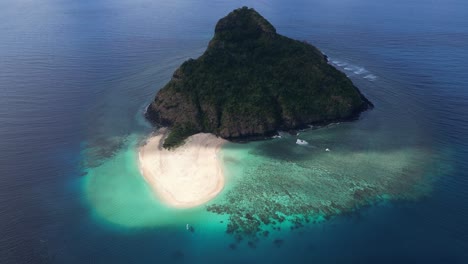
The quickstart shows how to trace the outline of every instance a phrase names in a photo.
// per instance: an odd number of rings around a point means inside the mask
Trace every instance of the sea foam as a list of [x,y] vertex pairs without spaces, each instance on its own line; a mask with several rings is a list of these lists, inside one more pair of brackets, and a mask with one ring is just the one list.
[[369,72],[369,70],[364,67],[347,62],[335,59],[330,61],[330,64],[340,69],[349,77],[359,75],[363,76],[364,79],[371,81],[375,81],[377,78],[377,76]]

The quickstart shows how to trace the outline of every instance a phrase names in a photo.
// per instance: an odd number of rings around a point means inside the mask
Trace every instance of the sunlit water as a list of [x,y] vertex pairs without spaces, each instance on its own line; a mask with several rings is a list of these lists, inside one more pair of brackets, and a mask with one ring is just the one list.
[[[468,20],[467,3],[457,0],[440,2],[412,1],[256,1],[245,3],[241,1],[80,1],[51,0],[38,2],[4,1],[0,3],[0,224],[0,263],[7,263],[209,263],[263,262],[267,263],[356,262],[427,262],[466,263],[468,248],[468,182],[466,178],[468,154],[468,74]],[[282,138],[244,144],[227,143],[220,154],[225,166],[227,184],[222,193],[205,206],[187,210],[172,209],[161,203],[139,174],[136,149],[152,130],[143,117],[144,108],[183,60],[200,56],[212,36],[215,22],[231,10],[245,4],[254,7],[275,25],[279,33],[313,43],[328,55],[332,64],[347,74],[376,107],[362,115],[359,121],[303,131],[297,136],[283,134]],[[287,219],[280,224],[262,226],[257,240],[247,237],[237,244],[235,236],[226,234],[227,225],[250,213],[272,216],[272,209]],[[309,142],[304,146],[294,144],[298,138]],[[194,232],[186,231],[186,223],[194,226]]]

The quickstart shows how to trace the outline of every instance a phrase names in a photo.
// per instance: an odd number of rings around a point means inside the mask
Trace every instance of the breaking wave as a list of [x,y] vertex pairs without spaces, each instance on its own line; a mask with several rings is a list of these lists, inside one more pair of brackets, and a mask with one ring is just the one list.
[[334,66],[341,70],[348,76],[360,76],[365,79],[371,81],[375,81],[378,77],[374,74],[373,74],[367,69],[361,66],[350,63],[350,62],[338,60],[330,60],[329,63]]

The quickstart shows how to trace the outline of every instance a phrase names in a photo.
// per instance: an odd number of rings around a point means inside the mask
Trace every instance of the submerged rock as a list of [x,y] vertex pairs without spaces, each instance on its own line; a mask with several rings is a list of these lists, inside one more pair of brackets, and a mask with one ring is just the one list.
[[[346,145],[341,142],[351,142],[343,134],[333,135],[343,141],[333,143],[334,151],[327,152],[322,149],[306,148],[311,152],[306,156],[300,155],[286,158],[266,155],[261,149],[269,145],[274,146],[278,145],[272,141],[251,144],[251,148],[246,148],[242,152],[226,150],[223,155],[228,158],[231,154],[237,156],[243,169],[235,174],[239,179],[223,196],[207,207],[208,211],[222,215],[228,215],[227,232],[236,236],[242,236],[249,242],[253,237],[264,238],[267,233],[269,237],[276,237],[276,232],[297,230],[309,224],[317,224],[343,214],[351,215],[358,209],[376,203],[392,200],[416,200],[426,196],[431,190],[432,177],[425,174],[433,157],[428,149],[412,147],[395,151],[370,151],[353,149],[355,142]],[[328,133],[322,130],[307,135],[314,143]],[[297,149],[297,147],[286,144],[290,149]],[[370,146],[374,141],[370,140],[365,146]]]
[[282,239],[275,239],[273,242],[274,245],[278,247],[280,247],[284,244],[284,240]]

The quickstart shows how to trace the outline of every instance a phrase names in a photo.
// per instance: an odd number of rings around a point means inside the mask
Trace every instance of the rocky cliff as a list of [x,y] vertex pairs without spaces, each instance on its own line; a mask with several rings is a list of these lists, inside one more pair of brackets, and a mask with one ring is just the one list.
[[155,99],[148,108],[147,117],[157,124],[176,128],[181,138],[196,132],[210,132],[228,139],[256,137],[274,134],[278,130],[285,130],[301,128],[309,124],[324,123],[357,117],[361,112],[369,108],[371,104],[344,74],[328,64],[327,59],[318,49],[307,43],[291,39],[276,33],[276,29],[255,10],[244,7],[233,11],[217,23],[214,36],[203,55],[196,60],[190,59],[182,64],[174,73],[171,80],[158,92]]

